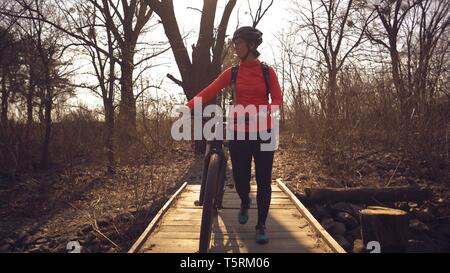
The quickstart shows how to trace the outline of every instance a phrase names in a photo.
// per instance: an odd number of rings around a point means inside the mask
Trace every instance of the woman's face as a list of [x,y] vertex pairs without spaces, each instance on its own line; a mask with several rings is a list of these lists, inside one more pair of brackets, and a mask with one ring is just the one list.
[[249,48],[251,49],[253,45],[251,44],[248,45],[246,41],[244,39],[238,38],[233,43],[234,48],[236,52],[236,54],[241,60],[245,58],[247,55],[248,50],[249,52]]

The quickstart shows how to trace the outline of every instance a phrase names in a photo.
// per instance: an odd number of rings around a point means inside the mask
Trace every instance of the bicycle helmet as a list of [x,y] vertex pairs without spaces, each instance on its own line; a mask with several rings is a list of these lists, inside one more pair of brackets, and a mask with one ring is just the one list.
[[257,29],[253,27],[248,26],[244,26],[239,28],[235,31],[233,36],[232,41],[234,41],[239,38],[243,39],[248,42],[254,42],[256,47],[257,47],[263,42],[262,37],[263,33]]

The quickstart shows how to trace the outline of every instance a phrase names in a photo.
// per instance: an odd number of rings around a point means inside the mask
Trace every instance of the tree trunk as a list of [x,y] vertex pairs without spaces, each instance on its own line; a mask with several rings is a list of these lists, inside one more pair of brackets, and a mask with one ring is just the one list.
[[9,92],[6,87],[6,74],[3,68],[2,83],[2,89],[1,106],[0,121],[0,125],[5,126],[7,125],[8,117],[7,119],[8,110],[8,106]]
[[114,131],[114,114],[113,103],[112,101],[109,97],[108,99],[104,99],[105,115],[105,144],[107,160],[107,173],[110,174],[114,174],[115,172],[115,168],[114,145],[113,141]]
[[337,69],[333,67],[333,68],[330,69],[329,74],[328,90],[327,111],[327,117],[329,121],[334,120],[338,117],[337,100],[336,98],[338,86],[337,81]]
[[[106,132],[105,147],[107,151],[106,155],[107,157],[107,174],[111,175],[115,174],[115,160],[114,131],[115,122],[114,103],[114,97],[115,69],[116,63],[114,59],[110,59],[109,68],[109,79],[108,90],[106,90],[105,82],[102,80],[103,93],[103,97],[105,112],[105,126]],[[111,33],[108,30],[107,34],[108,46],[108,51],[110,54],[114,54],[114,50]]]
[[[45,101],[45,111],[44,116],[45,114],[44,122],[45,122],[44,126],[45,126],[44,138],[42,146],[41,160],[40,163],[41,167],[44,168],[48,167],[49,159],[49,147],[51,134],[52,120],[51,114],[52,108],[52,100],[50,96],[48,96]],[[52,91],[48,91],[46,92],[50,92]]]
[[121,97],[119,117],[118,124],[118,131],[121,144],[125,145],[129,145],[134,141],[137,136],[136,119],[136,102],[134,97],[133,90],[134,51],[134,47],[128,46],[122,49],[122,50],[121,75],[120,83],[121,87]]
[[382,207],[368,207],[367,209],[361,210],[361,233],[364,246],[368,246],[369,242],[374,242],[379,243],[380,248],[379,251],[383,253],[401,253],[406,251],[407,242],[408,240],[409,218],[407,213],[401,210]]
[[416,187],[388,187],[384,188],[346,188],[348,189],[340,188],[306,188],[305,191],[306,197],[309,201],[318,203],[335,202],[344,202],[366,204],[373,204],[377,201],[382,202],[405,201],[419,201],[428,199],[431,195],[431,193],[428,189]]
[[28,138],[33,121],[33,97],[35,93],[35,86],[31,79],[30,80],[28,92],[26,95],[26,99],[27,117],[26,134]]

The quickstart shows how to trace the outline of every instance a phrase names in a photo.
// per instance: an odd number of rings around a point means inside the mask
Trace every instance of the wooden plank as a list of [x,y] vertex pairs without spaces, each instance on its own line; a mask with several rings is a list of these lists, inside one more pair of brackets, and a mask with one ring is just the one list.
[[[214,240],[211,247],[210,252],[215,253],[283,253],[299,253],[324,252],[320,241],[315,240],[299,241],[285,239],[275,240],[271,241],[269,244],[263,245],[256,244],[254,239],[246,239],[242,240],[234,240],[230,241]],[[189,239],[180,239],[176,240],[170,239],[163,239],[161,238],[148,243],[142,247],[142,251],[148,253],[193,253],[198,252],[198,241]]]
[[[197,200],[198,200],[198,196],[188,195],[184,195],[177,198],[177,201],[186,201],[193,202]],[[234,194],[224,194],[223,199],[225,200],[240,201],[240,199],[238,195]],[[285,195],[273,195],[271,198],[271,200],[281,200],[290,201],[289,197]],[[250,195],[250,197],[252,200],[252,202],[256,202],[257,198],[256,195]]]
[[[213,232],[220,233],[255,233],[255,226],[247,224],[248,225],[223,225],[217,226],[216,224],[213,228]],[[173,225],[168,223],[164,223],[164,225],[158,226],[158,232],[200,232],[200,223],[194,223],[187,225]],[[284,225],[280,224],[266,225],[268,233],[273,232],[296,232],[303,231],[308,232],[308,227],[304,224],[300,223],[297,225]]]
[[[196,193],[200,192],[200,185],[189,185],[189,186],[186,190],[186,192],[191,192]],[[282,192],[282,190],[283,189],[279,188],[278,184],[274,183],[272,183],[272,192]],[[225,189],[226,192],[234,192],[236,191],[234,187],[232,188],[226,186]],[[251,186],[251,192],[256,192],[257,190],[257,185],[253,184]]]
[[[286,203],[282,204],[271,204],[270,208],[273,209],[289,209],[296,208],[295,204],[289,203]],[[179,208],[190,208],[194,209],[198,208],[193,203],[189,202],[185,203],[178,203],[174,205],[174,208],[178,209]],[[224,209],[236,209],[240,208],[240,203],[236,202],[231,203],[229,202],[224,201],[223,203]],[[257,205],[253,203],[251,206],[251,209],[256,209]]]
[[165,204],[159,211],[145,230],[128,252],[129,253],[133,253],[137,251],[145,242],[145,241],[154,229],[159,220],[161,219],[164,214],[169,208],[170,206],[178,195],[182,192],[187,185],[186,181],[177,191]]
[[[202,210],[189,209],[179,208],[180,209],[168,211],[163,219],[187,219],[185,220],[200,218],[202,213]],[[269,210],[268,218],[277,218],[290,217],[300,219],[304,216],[299,212],[297,208],[293,209],[287,209],[285,210],[281,209],[277,209]],[[223,219],[236,218],[238,213],[239,209],[223,209],[219,211],[219,217]],[[253,209],[249,211],[250,217],[253,215],[257,216],[257,211]]]
[[[302,227],[308,226],[308,222],[306,220],[302,220],[290,218],[284,218],[278,219],[268,218],[266,222],[266,226],[268,229],[274,227],[281,228],[292,225]],[[166,219],[165,216],[161,223],[162,225],[185,226],[190,225],[188,224],[195,225],[200,225],[201,221],[201,218],[193,219],[184,219],[180,220],[172,219]],[[226,219],[220,218],[222,219],[217,220],[217,224],[222,228],[223,227],[235,226],[239,224],[237,221],[237,216],[232,218]],[[250,225],[253,229],[257,223],[257,217],[253,217],[249,219],[246,225]]]
[[295,204],[304,217],[309,221],[311,225],[329,246],[332,250],[338,253],[347,253],[334,239],[320,224],[313,216],[308,210],[298,199],[287,187],[281,180],[282,179],[277,179],[279,186],[291,199]]
[[[150,238],[153,240],[157,238],[168,239],[192,239],[197,240],[200,238],[200,234],[197,232],[174,232],[154,231]],[[272,231],[268,233],[271,239],[278,239],[282,238],[284,239],[289,238],[300,239],[304,239],[317,238],[315,233],[305,233],[304,231],[296,232],[274,232]],[[248,232],[244,233],[217,233],[213,234],[213,239],[226,239],[230,240],[235,239],[254,239],[255,235],[255,232]]]
[[[177,202],[188,202],[193,203],[198,200],[198,196],[191,196],[185,195],[178,198],[177,197]],[[279,202],[283,201],[292,203],[289,197],[285,195],[286,196],[272,196],[271,201],[271,203]],[[236,195],[224,195],[223,199],[224,201],[235,202],[241,202],[240,198]],[[256,203],[258,201],[257,200],[256,196],[250,196],[252,203]]]
[[[267,221],[269,223],[290,223],[288,224],[295,223],[303,223],[307,220],[301,216],[293,216],[289,214],[279,214],[275,216],[273,214],[268,216]],[[178,215],[172,214],[174,215],[167,216],[163,219],[165,223],[170,223],[176,225],[180,225],[184,222],[188,222],[193,223],[201,221],[201,215]],[[231,224],[237,223],[238,220],[237,213],[232,214],[220,215],[218,221]],[[257,217],[257,213],[255,210],[253,214],[250,211],[249,220],[250,224],[256,223]]]
[[[177,205],[189,205],[187,206],[195,205],[195,200],[191,198],[183,198],[178,200],[174,203]],[[281,204],[293,204],[290,199],[286,198],[276,198],[271,200],[270,205]],[[237,198],[224,198],[223,201],[223,205],[227,204],[238,205],[240,206],[241,202],[241,200]],[[256,200],[252,200],[252,205],[256,206],[257,204]]]

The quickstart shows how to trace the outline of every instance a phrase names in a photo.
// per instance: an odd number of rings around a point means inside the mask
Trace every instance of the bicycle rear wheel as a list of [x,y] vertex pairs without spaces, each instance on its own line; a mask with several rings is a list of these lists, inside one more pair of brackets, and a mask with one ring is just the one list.
[[216,210],[215,206],[217,191],[219,175],[220,163],[220,158],[217,154],[213,154],[210,159],[207,176],[204,195],[200,235],[199,250],[200,253],[207,253],[210,246],[211,234],[212,225]]

